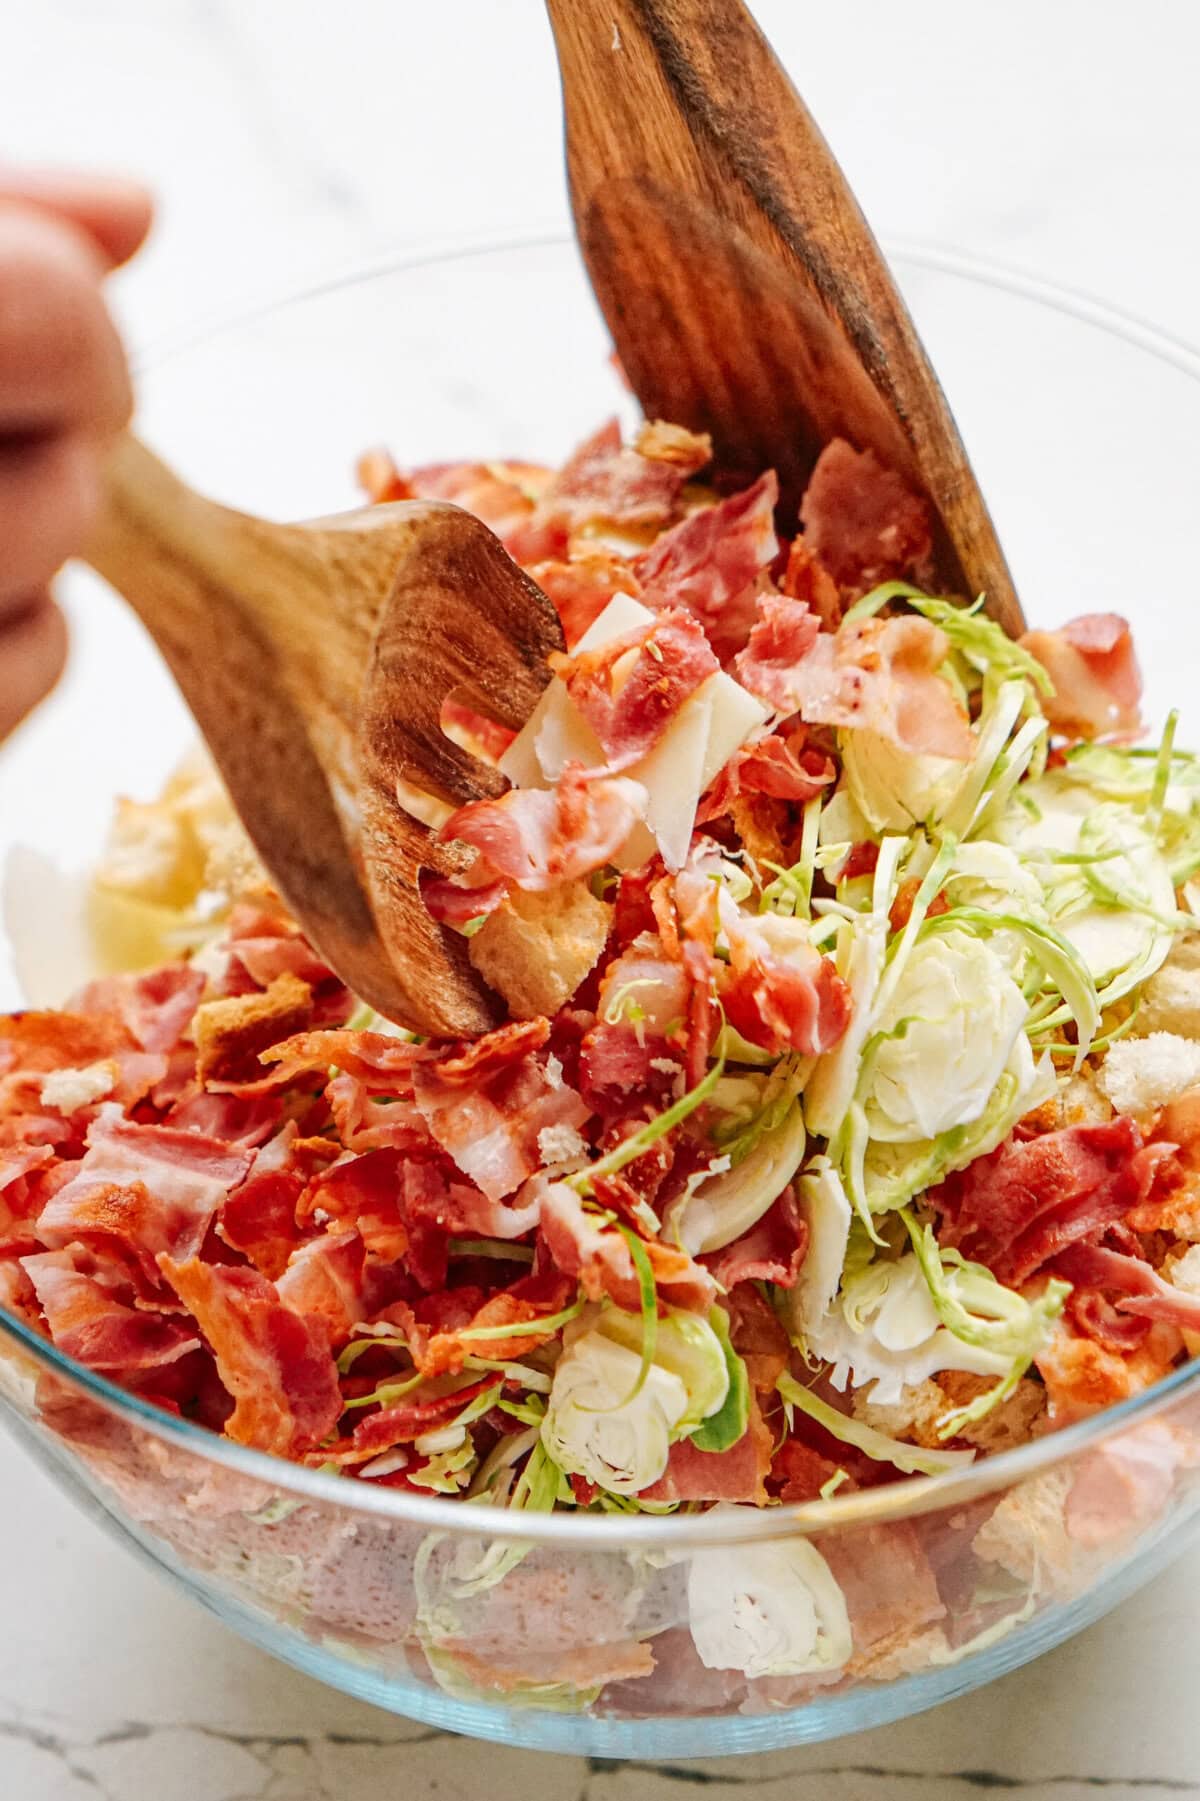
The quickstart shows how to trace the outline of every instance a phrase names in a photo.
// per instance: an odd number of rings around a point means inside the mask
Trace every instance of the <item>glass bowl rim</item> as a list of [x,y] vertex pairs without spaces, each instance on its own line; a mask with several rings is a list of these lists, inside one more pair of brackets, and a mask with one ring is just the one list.
[[[70,1358],[22,1322],[0,1309],[0,1333],[52,1373],[65,1379],[119,1418],[164,1442],[306,1501],[438,1532],[614,1552],[628,1546],[697,1549],[888,1523],[955,1506],[1055,1467],[1137,1421],[1152,1418],[1173,1399],[1200,1387],[1200,1361],[1187,1363],[1135,1396],[1042,1437],[940,1476],[915,1476],[824,1500],[760,1507],[717,1507],[700,1514],[595,1516],[560,1513],[535,1515],[351,1482],[242,1445],[158,1408]],[[568,231],[465,236],[385,254],[152,342],[133,359],[138,372],[151,369],[276,313],[354,287],[422,268],[530,250],[570,248],[574,241]],[[1000,289],[1117,338],[1200,382],[1200,349],[1144,319],[1083,291],[1004,263],[936,244],[890,237],[884,247],[903,261],[982,286]]]

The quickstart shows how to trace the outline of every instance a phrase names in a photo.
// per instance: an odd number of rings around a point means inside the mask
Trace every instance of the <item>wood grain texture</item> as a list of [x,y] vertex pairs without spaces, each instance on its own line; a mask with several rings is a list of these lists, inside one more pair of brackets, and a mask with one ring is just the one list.
[[316,947],[352,990],[398,1024],[437,1035],[475,1034],[498,1022],[504,1009],[470,966],[463,937],[434,922],[419,897],[419,872],[451,873],[457,852],[397,803],[397,778],[455,805],[503,790],[503,779],[443,736],[438,719],[445,695],[463,689],[480,711],[515,727],[524,722],[549,678],[548,653],[562,647],[561,627],[551,605],[479,520],[443,502],[403,502],[302,525],[273,525],[221,507],[189,490],[135,439],[123,439],[110,464],[108,505],[87,559],[134,607],[173,671],[265,866]]
[[936,561],[941,589],[969,598],[985,592],[988,611],[1014,636],[1024,625],[1009,572],[948,406],[870,229],[818,128],[740,0],[547,0],[563,81],[568,171],[577,237],[624,369],[645,412],[712,433],[723,472],[741,481],[775,466],[791,516],[821,447],[836,435],[869,449],[930,499],[938,522]]

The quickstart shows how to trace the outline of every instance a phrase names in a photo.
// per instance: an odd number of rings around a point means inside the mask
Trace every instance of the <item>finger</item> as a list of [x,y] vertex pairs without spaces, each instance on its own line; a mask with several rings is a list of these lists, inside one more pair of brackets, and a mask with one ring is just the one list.
[[67,633],[63,615],[48,595],[43,595],[7,624],[0,623],[0,741],[51,691],[62,671],[67,653]]
[[23,447],[0,448],[0,627],[23,598],[43,587],[64,561],[82,546],[97,512],[100,492],[99,454],[95,444],[78,437],[46,439]]
[[0,207],[0,434],[84,430],[116,432],[129,420],[132,396],[123,348],[100,292],[98,256],[77,229],[59,224],[35,209]]
[[151,196],[143,186],[127,178],[48,169],[16,169],[0,166],[0,203],[8,199],[36,207],[72,222],[94,242],[109,269],[123,263],[141,246],[149,230],[153,208]]

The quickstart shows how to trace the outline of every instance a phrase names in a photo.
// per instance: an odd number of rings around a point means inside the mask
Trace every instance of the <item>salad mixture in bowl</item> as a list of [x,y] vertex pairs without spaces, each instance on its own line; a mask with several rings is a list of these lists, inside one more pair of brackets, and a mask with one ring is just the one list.
[[[506,1008],[505,1024],[473,1041],[422,1041],[361,1008],[285,913],[208,768],[197,758],[151,804],[123,801],[88,903],[101,974],[62,1008],[0,1018],[0,1304],[65,1356],[176,1418],[354,1486],[542,1514],[638,1515],[776,1509],[954,1472],[1139,1394],[1200,1347],[1200,763],[1172,741],[1138,745],[1140,682],[1128,625],[1107,613],[1011,642],[981,609],[927,593],[932,543],[926,506],[873,458],[837,440],[819,458],[791,539],[779,536],[775,477],[726,495],[707,484],[708,440],[657,421],[627,441],[609,424],[556,471],[511,462],[401,470],[379,453],[360,472],[372,499],[445,498],[477,512],[556,604],[568,643],[536,712],[516,737],[451,696],[444,729],[510,778],[507,793],[457,809],[411,789],[400,800],[460,851],[458,874],[429,881],[424,896]],[[948,1636],[944,1574],[910,1533],[888,1597],[833,1537],[714,1552],[685,1599],[688,1678],[768,1685],[890,1675],[951,1657],[1016,1617],[1013,1586],[1048,1537],[1094,1547],[1154,1505],[1195,1451],[1189,1434],[1164,1424],[1112,1477],[1048,1490],[1036,1544],[996,1507],[955,1526],[999,1579]],[[450,1569],[435,1541],[417,1559],[429,1604],[418,1637],[438,1681],[455,1693],[525,1689],[622,1706],[664,1660],[650,1629],[625,1629],[618,1659],[565,1650],[501,1669],[444,1609],[481,1605],[522,1562],[520,1540]]]

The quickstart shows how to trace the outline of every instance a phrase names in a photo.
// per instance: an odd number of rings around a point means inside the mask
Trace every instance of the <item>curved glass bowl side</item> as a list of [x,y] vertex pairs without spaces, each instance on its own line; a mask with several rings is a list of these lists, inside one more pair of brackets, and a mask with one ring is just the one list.
[[[1192,1387],[1044,1469],[913,1516],[839,1522],[801,1536],[790,1508],[773,1512],[769,1537],[732,1545],[686,1543],[666,1519],[638,1543],[613,1519],[560,1542],[549,1533],[513,1540],[509,1515],[452,1504],[454,1531],[423,1518],[369,1514],[346,1493],[320,1500],[288,1492],[287,1469],[260,1458],[266,1479],[132,1421],[24,1354],[0,1357],[0,1402],[33,1457],[88,1511],[225,1621],[272,1653],[358,1697],[453,1730],[505,1742],[614,1757],[712,1755],[813,1741],[902,1717],[989,1681],[1069,1637],[1143,1582],[1186,1545],[1200,1512],[1200,1394]],[[841,1618],[814,1568],[837,1584]]]
[[[1075,1632],[1144,1579],[1182,1543],[1195,1515],[1200,1371],[1183,1369],[1145,1396],[966,1472],[788,1509],[631,1520],[493,1515],[284,1466],[145,1408],[0,1316],[0,1400],[57,1480],[204,1603],[258,1643],[345,1690],[437,1724],[511,1742],[615,1756],[709,1754],[817,1739],[900,1716],[987,1680]],[[371,272],[216,333],[149,373],[146,430],[201,486],[265,512],[294,516],[347,502],[353,457],[395,417],[397,453],[412,462],[490,449],[558,457],[623,398],[604,360],[605,341],[570,246],[542,242]],[[1032,615],[1047,621],[1139,594],[1154,716],[1185,653],[1169,577],[1189,510],[1186,454],[1200,430],[1200,392],[1175,354],[1068,313],[918,254],[900,265],[917,317],[955,404]],[[24,840],[49,862],[68,845],[88,857],[116,789],[150,792],[186,737],[186,720],[141,632],[112,600],[92,592],[82,610],[77,666],[64,694],[0,760],[0,848]],[[834,1576],[848,1611],[804,1648],[805,1590],[794,1571],[815,1553]],[[731,1647],[722,1608],[753,1566],[763,1595],[794,1592]],[[1103,428],[1114,416],[1144,449],[1141,465],[1118,467]],[[1139,525],[1135,543],[1110,543],[1118,502]],[[113,690],[139,697],[113,726]],[[236,414],[211,403],[220,393],[238,396]],[[593,1645],[578,1645],[579,1619],[591,1621]]]

